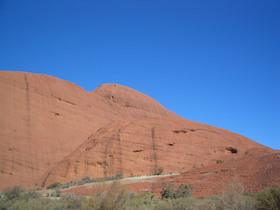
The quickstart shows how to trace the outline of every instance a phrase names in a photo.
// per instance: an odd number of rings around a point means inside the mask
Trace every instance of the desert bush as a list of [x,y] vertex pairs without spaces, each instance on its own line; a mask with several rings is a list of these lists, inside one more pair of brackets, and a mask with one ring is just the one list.
[[53,209],[51,208],[54,204],[54,202],[48,199],[38,198],[37,199],[23,200],[19,199],[15,200],[12,204],[8,209],[11,210],[18,210],[35,209]]
[[191,197],[192,193],[192,191],[194,188],[194,186],[192,185],[185,185],[181,184],[178,188],[176,192],[176,198],[183,197]]
[[115,175],[116,179],[123,179],[123,174],[121,173],[116,173],[116,177]]
[[82,209],[82,204],[83,200],[82,197],[77,197],[75,194],[71,193],[65,193],[61,195],[61,200],[64,201],[65,201],[66,205],[66,209],[76,209],[74,210]]
[[274,210],[280,209],[280,187],[276,188],[269,188],[265,189],[258,194],[256,198],[256,209],[264,210],[269,209],[276,209]]
[[82,207],[85,209],[109,210],[114,209],[125,209],[126,204],[129,199],[130,195],[125,189],[123,189],[118,181],[116,181],[110,186],[108,190],[106,185],[97,186],[98,188],[99,189],[94,189],[95,192],[99,192],[98,194],[94,194],[92,198],[83,203]]
[[182,197],[180,198],[172,199],[172,209],[177,210],[192,210],[192,207],[195,201],[195,200],[190,197]]
[[191,205],[191,209],[194,210],[206,210],[204,209],[210,210],[214,210],[219,209],[220,203],[216,201],[218,200],[213,200],[209,198],[205,198],[201,199],[196,199]]
[[55,182],[53,183],[46,187],[48,188],[45,189],[51,189],[58,188],[61,184],[59,182]]
[[156,197],[155,195],[149,192],[145,192],[139,195],[130,196],[130,200],[129,205],[131,208],[136,209],[141,207],[141,209],[148,209],[153,208]]
[[243,199],[245,203],[246,208],[243,210],[253,210],[257,208],[255,208],[256,206],[256,194],[248,192],[244,192],[243,195]]
[[174,184],[168,183],[163,183],[161,187],[162,189],[160,193],[162,197],[162,199],[167,198],[165,199],[171,198],[175,198],[175,189]]
[[27,190],[29,191],[25,191],[21,193],[20,198],[26,200],[38,198],[43,197],[42,193],[39,192],[35,190]]
[[159,175],[163,173],[164,169],[163,167],[159,167],[159,168],[155,170],[154,175]]
[[76,195],[72,193],[62,193],[64,194],[60,194],[62,195],[60,196],[62,200],[66,200],[67,201],[76,199]]
[[78,181],[78,185],[84,185],[84,184],[92,182],[92,181],[89,176],[85,176],[87,177],[83,177],[81,181]]
[[254,202],[248,199],[250,198],[243,195],[244,191],[244,188],[242,184],[238,181],[236,177],[235,178],[231,180],[227,186],[223,189],[222,194],[222,202],[225,209],[235,210],[244,209],[254,209]]
[[70,181],[70,183],[61,184],[59,187],[62,189],[68,188],[72,186],[74,186],[74,183],[73,185]]
[[5,210],[9,208],[12,204],[12,200],[8,200],[3,197],[1,197],[0,200],[0,210]]
[[164,199],[162,200],[157,201],[159,202],[155,202],[155,205],[153,209],[158,210],[170,210],[174,209],[173,206],[172,199]]
[[194,188],[193,185],[185,185],[181,184],[178,188],[179,189],[175,190],[174,185],[175,184],[167,183],[163,183],[161,187],[162,189],[160,193],[162,197],[162,199],[175,198],[187,197],[191,197],[191,192]]
[[57,190],[53,190],[47,195],[50,197],[60,197],[61,193],[61,191]]
[[223,160],[217,160],[216,163],[217,164],[223,163],[225,161]]
[[167,199],[159,200],[155,200],[153,209],[160,210],[192,210],[193,208],[193,204],[195,201],[195,200],[189,197],[188,198],[184,197],[186,198]]
[[14,186],[13,188],[9,188],[3,191],[4,198],[5,196],[7,200],[11,200],[17,198],[19,198],[21,193],[25,191],[19,186]]

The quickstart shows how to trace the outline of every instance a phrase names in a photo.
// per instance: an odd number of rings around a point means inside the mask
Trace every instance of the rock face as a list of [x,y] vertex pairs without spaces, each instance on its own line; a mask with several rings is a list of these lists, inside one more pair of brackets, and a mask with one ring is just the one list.
[[[142,177],[125,178],[120,181],[130,191],[140,194],[148,191],[154,193],[160,198],[161,185],[164,183],[172,183],[177,187],[182,184],[188,185],[191,184],[195,187],[192,193],[192,197],[208,197],[212,195],[221,195],[225,187],[232,181],[236,180],[244,186],[245,192],[257,192],[267,187],[275,187],[279,186],[280,162],[280,151],[277,152],[268,150],[263,148],[255,148],[245,152],[242,157],[236,158],[228,159],[222,163],[212,163],[202,166],[198,166],[180,174],[176,175],[175,174],[171,175]],[[65,189],[64,192],[74,193],[78,195],[92,195],[93,191],[94,183],[92,184]]]
[[164,117],[158,118],[150,118],[138,120],[115,122],[100,129],[92,135],[73,152],[56,165],[47,175],[44,180],[44,184],[47,185],[57,180],[63,183],[72,180],[80,180],[86,176],[96,177],[111,176],[121,172],[124,176],[130,176],[130,174],[139,175],[153,174],[159,167],[163,167],[165,173],[176,172],[183,172],[198,167],[211,164],[216,164],[217,160],[227,161],[243,157],[247,150],[255,148],[262,148],[268,151],[271,150],[239,135],[222,129],[206,125],[185,120],[172,119]]
[[159,167],[164,167],[164,173],[187,172],[194,168],[212,167],[219,160],[242,170],[244,159],[251,170],[255,170],[257,165],[250,162],[251,158],[243,159],[250,154],[260,150],[263,154],[275,152],[273,150],[235,133],[219,128],[183,119],[167,109],[151,98],[135,90],[117,84],[103,84],[91,93],[72,83],[48,76],[19,72],[0,72],[0,96],[1,100],[0,129],[1,136],[0,147],[0,189],[15,185],[21,185],[25,187],[46,186],[57,181],[64,183],[73,180],[81,180],[84,176],[97,177],[111,176],[121,172],[124,176],[153,174]]
[[[57,163],[72,152],[90,135],[100,128],[115,121],[131,119],[140,119],[149,117],[164,116],[171,117],[177,115],[167,110],[154,100],[134,90],[118,85],[103,85],[92,93],[86,91],[73,83],[61,80],[50,76],[19,72],[9,72],[1,71],[0,74],[0,131],[1,135],[0,148],[0,189],[15,185],[22,185],[28,187],[40,186],[41,177],[49,170],[53,168]],[[126,102],[124,97],[120,104],[113,100],[107,99],[109,93],[114,93],[114,88],[123,89],[122,93],[133,98],[137,98],[142,103],[136,103],[140,106],[139,108],[123,106],[122,104]],[[137,104],[133,101],[127,103]]]

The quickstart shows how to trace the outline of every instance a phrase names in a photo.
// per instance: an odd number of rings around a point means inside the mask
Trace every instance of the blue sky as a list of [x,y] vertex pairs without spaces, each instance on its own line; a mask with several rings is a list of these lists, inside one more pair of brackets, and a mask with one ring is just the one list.
[[248,137],[260,143],[275,149],[280,149],[280,22],[280,0],[237,0],[233,1],[225,0],[157,0],[126,1],[92,0],[0,0],[0,70],[23,71],[51,75],[77,84],[90,92],[103,83],[117,83],[133,88],[150,96],[172,111],[185,118],[227,129]]

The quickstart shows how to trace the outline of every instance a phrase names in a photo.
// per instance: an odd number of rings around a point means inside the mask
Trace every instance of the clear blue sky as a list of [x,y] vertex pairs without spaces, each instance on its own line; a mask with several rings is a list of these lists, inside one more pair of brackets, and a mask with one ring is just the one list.
[[50,75],[76,83],[89,92],[104,83],[115,83],[125,85],[144,93],[159,101],[162,105],[181,116],[188,119],[224,128],[248,137],[260,143],[275,149],[280,149],[280,5],[279,0],[167,0],[125,0],[116,0],[0,0],[0,70],[23,71]]

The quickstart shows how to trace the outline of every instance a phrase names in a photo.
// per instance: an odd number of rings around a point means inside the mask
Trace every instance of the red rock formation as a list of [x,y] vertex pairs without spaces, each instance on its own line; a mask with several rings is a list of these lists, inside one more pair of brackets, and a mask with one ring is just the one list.
[[190,170],[194,167],[198,167],[215,164],[217,160],[229,161],[229,160],[242,158],[249,149],[256,149],[260,148],[265,151],[271,151],[271,149],[265,147],[251,140],[239,135],[226,130],[186,120],[161,117],[159,118],[151,118],[139,120],[115,122],[100,129],[92,135],[71,154],[62,161],[48,173],[45,179],[47,185],[56,181],[64,183],[71,180],[80,180],[86,176],[95,177],[112,176],[117,173],[121,173],[128,177],[132,173],[135,175],[140,175],[153,174],[158,167],[163,167],[165,173],[176,172],[182,172]]
[[[0,71],[0,96],[1,100],[0,105],[1,112],[0,117],[0,131],[1,135],[0,148],[0,189],[15,185],[22,185],[28,187],[33,187],[40,184],[39,179],[58,162],[73,151],[91,134],[101,127],[113,122],[125,119],[138,119],[162,115],[167,116],[174,116],[175,114],[167,110],[152,99],[146,96],[142,106],[149,110],[124,107],[99,95],[102,94],[101,87],[96,90],[98,94],[88,92],[76,85],[70,82],[64,81],[54,77],[43,75],[20,72],[10,72]],[[128,88],[123,87],[125,96],[131,93],[131,97],[141,98],[143,94]],[[122,86],[116,85],[105,85],[109,90],[113,88],[122,88]],[[154,108],[157,112],[151,112]]]
[[[91,93],[70,82],[64,81],[50,76],[18,72],[0,72],[0,96],[1,100],[0,131],[1,135],[0,150],[0,189],[15,185],[21,185],[27,187],[46,186],[56,181],[64,183],[73,180],[81,180],[84,176],[96,177],[111,176],[117,173],[140,175],[153,174],[158,167],[164,167],[164,173],[189,172],[168,180],[175,183],[191,183],[195,185],[197,190],[197,195],[203,191],[206,195],[218,192],[225,182],[235,174],[239,175],[250,191],[257,180],[265,179],[261,183],[259,189],[275,181],[279,160],[275,155],[271,156],[275,151],[237,134],[223,129],[183,119],[172,112],[167,110],[157,102],[149,97],[137,91],[120,85],[110,84],[102,85]],[[158,192],[162,180],[151,186],[151,191]],[[224,160],[223,164],[216,164],[216,160]],[[274,161],[272,165],[267,166],[269,160]],[[252,172],[247,178],[248,170]]]
[[[160,197],[161,185],[164,183],[173,183],[177,187],[181,184],[190,184],[194,185],[193,197],[207,197],[213,195],[221,195],[222,190],[227,186],[229,182],[235,179],[243,185],[246,192],[258,192],[267,187],[279,187],[280,185],[279,181],[280,167],[280,151],[277,152],[268,150],[263,148],[255,148],[249,150],[244,154],[238,158],[230,158],[219,164],[215,163],[195,168],[178,175],[151,180],[147,182],[128,184],[128,189],[138,193],[143,193],[146,189],[156,194]],[[87,194],[91,194],[89,190]]]
[[[172,183],[177,187],[181,184],[187,185],[191,184],[195,187],[192,193],[193,197],[207,197],[213,195],[221,195],[222,190],[229,184],[229,182],[235,179],[243,185],[245,192],[258,192],[267,187],[280,187],[279,179],[280,169],[280,151],[268,151],[265,149],[256,148],[247,151],[243,156],[238,158],[228,159],[221,164],[213,163],[203,166],[198,166],[178,175],[171,175],[163,177],[157,176],[142,178],[135,177],[131,180],[126,178],[120,181],[128,190],[140,194],[148,191],[154,193],[160,198],[161,185],[164,183]],[[64,190],[78,195],[92,195],[94,184],[87,184],[89,185],[80,186]]]

